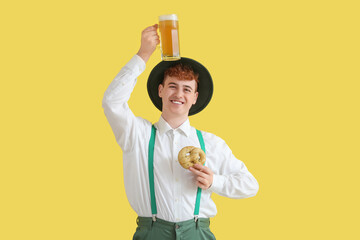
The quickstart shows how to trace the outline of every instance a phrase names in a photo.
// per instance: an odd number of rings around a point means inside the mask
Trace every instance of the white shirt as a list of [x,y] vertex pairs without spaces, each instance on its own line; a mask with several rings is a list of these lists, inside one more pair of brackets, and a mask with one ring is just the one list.
[[[125,189],[129,203],[138,215],[144,217],[152,217],[151,209],[148,170],[148,149],[152,123],[140,117],[135,117],[127,103],[136,83],[136,79],[145,69],[145,62],[136,54],[121,70],[106,90],[103,100],[103,106],[105,114],[111,126],[117,142],[123,151],[123,165]],[[172,129],[161,116],[159,121],[153,125],[157,128],[154,153],[154,184],[157,207],[157,217],[167,221],[176,222],[188,220],[194,218],[194,212],[197,188],[193,173],[181,167],[177,159],[179,151],[186,146],[201,147],[195,129],[190,124],[189,119],[176,129]],[[210,133],[202,131],[206,150],[206,165],[214,172],[212,186],[206,190],[202,190],[199,217],[209,218],[215,216],[217,212],[216,206],[211,197],[212,192],[231,198],[245,198],[255,196],[259,187],[257,181],[247,169],[243,162],[235,158],[227,144],[220,138]]]

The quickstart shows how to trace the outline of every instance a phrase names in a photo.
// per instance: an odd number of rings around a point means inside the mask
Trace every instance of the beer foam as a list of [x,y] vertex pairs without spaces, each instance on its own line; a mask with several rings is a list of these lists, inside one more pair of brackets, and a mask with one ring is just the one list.
[[171,20],[175,20],[177,21],[178,19],[176,14],[171,14],[169,15],[163,15],[159,16],[159,21]]

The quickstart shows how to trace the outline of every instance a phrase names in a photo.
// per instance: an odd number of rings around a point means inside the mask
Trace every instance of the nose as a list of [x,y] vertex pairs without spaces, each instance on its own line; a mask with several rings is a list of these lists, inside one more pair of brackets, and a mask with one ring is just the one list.
[[181,89],[179,88],[178,87],[175,93],[175,95],[177,98],[181,98],[183,95],[183,93]]

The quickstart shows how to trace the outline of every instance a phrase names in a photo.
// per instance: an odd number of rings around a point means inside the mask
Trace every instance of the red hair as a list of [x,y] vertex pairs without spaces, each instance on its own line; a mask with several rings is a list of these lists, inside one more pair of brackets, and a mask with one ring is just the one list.
[[180,63],[176,65],[167,69],[164,73],[164,78],[162,83],[163,85],[166,78],[167,77],[175,77],[180,80],[189,80],[189,81],[193,80],[197,83],[197,87],[199,83],[199,78],[198,80],[199,74],[197,73],[195,73],[190,65],[185,65],[181,63]]

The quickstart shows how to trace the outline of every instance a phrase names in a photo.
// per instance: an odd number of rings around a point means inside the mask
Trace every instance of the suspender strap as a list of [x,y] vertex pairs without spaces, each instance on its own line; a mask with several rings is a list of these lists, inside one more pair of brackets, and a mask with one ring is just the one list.
[[153,124],[152,126],[151,135],[149,143],[148,158],[148,164],[149,180],[150,190],[151,204],[151,208],[154,221],[157,213],[157,209],[155,196],[154,183],[154,178],[153,163],[154,149],[155,143],[156,129]]
[[204,152],[205,153],[206,153],[205,146],[205,145],[202,134],[200,130],[195,130],[197,131],[197,135],[200,143],[201,148]]
[[[195,207],[194,216],[195,214],[195,221],[197,221],[197,218],[199,214],[200,202],[202,189],[198,187],[196,200]],[[197,134],[200,144],[202,150],[206,153],[205,149],[205,145],[202,134],[200,130],[196,130]]]
[[[152,125],[151,135],[149,143],[148,158],[148,168],[149,178],[150,192],[151,204],[151,208],[153,219],[153,221],[156,221],[157,208],[156,203],[154,184],[154,173],[153,169],[154,155],[155,139],[156,133],[156,129],[154,125]],[[199,214],[199,212],[201,195],[201,191],[202,189],[198,187],[196,200],[195,205],[195,209],[194,213],[195,217],[196,222]],[[205,149],[205,145],[201,131],[197,130],[197,134],[200,144],[201,148],[206,154]]]

